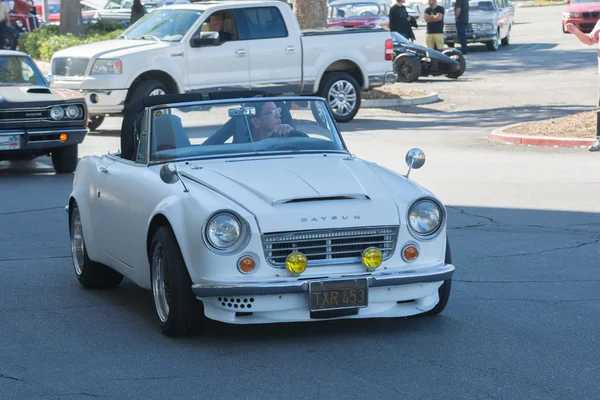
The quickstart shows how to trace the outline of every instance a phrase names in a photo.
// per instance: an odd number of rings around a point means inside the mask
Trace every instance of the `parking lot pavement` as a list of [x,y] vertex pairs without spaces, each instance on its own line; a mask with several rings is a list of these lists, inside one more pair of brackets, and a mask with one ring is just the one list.
[[[478,399],[593,399],[598,397],[600,302],[600,245],[598,155],[582,149],[531,148],[492,144],[486,140],[491,128],[523,118],[540,118],[588,107],[596,99],[589,87],[595,87],[595,52],[572,45],[567,36],[556,35],[561,7],[516,10],[522,33],[513,35],[516,47],[491,53],[473,51],[468,57],[474,68],[462,80],[430,79],[410,87],[439,87],[445,102],[420,107],[389,110],[362,110],[354,122],[340,125],[351,152],[404,174],[406,150],[420,146],[428,157],[423,168],[412,172],[410,178],[439,196],[448,209],[448,232],[457,269],[447,310],[440,317],[233,327],[214,323],[199,337],[174,340],[163,337],[156,326],[151,294],[126,281],[116,290],[90,292],[79,287],[71,263],[65,207],[73,177],[53,174],[47,159],[15,165],[0,164],[0,338],[0,399],[174,398],[247,399],[314,399],[334,396],[343,398]],[[80,156],[118,150],[118,119],[109,119],[101,132],[91,134],[82,145]],[[511,63],[510,53],[530,60],[516,69],[500,68]],[[541,42],[556,45],[548,50],[521,51]],[[565,54],[581,64],[575,67]],[[498,70],[485,73],[484,65]]]

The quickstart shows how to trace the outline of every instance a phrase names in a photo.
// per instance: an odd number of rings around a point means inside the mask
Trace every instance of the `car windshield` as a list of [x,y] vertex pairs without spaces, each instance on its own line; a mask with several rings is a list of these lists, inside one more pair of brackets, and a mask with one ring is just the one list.
[[394,42],[403,43],[410,43],[404,36],[394,31],[391,31],[392,38]]
[[126,30],[120,37],[132,40],[138,39],[157,40],[172,42],[179,42],[201,15],[203,11],[199,10],[167,9],[158,9],[147,14]]
[[20,56],[0,56],[0,86],[25,85],[38,85],[47,86],[46,82],[33,63],[28,57]]
[[[151,117],[149,145],[149,162],[163,162],[190,159],[212,158],[279,153],[347,152],[325,102],[320,100],[288,99],[281,98],[269,99],[252,98],[247,100],[229,101],[209,105],[191,104],[168,108],[162,107],[153,110]],[[146,141],[142,139],[138,150],[138,159],[147,154]]]
[[[493,11],[497,10],[496,6],[494,1],[469,1],[469,12],[478,11]],[[455,1],[447,2],[446,13],[451,11],[453,12],[455,8]]]
[[365,17],[378,17],[380,14],[380,9],[376,3],[352,3],[350,4],[346,4],[331,6],[329,8],[329,17],[332,18]]

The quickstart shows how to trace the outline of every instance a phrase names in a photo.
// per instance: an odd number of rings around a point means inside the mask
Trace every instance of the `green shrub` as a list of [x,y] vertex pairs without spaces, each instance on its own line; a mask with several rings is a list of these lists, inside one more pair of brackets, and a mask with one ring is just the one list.
[[35,59],[49,62],[53,54],[60,50],[80,45],[96,42],[115,39],[124,31],[123,25],[117,22],[101,21],[96,24],[86,25],[83,35],[76,36],[71,34],[61,35],[57,25],[47,25],[19,37],[18,46],[18,50],[26,53]]

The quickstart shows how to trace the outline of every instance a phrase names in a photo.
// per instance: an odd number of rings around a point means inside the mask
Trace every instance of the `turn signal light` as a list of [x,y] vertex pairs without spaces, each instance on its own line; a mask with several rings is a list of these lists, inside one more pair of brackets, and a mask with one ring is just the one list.
[[402,252],[402,256],[405,261],[409,262],[413,261],[418,258],[419,254],[419,250],[413,245],[407,245],[409,246],[405,246]]
[[365,267],[369,270],[373,270],[377,268],[381,265],[383,257],[382,252],[378,248],[374,247],[370,247],[365,249],[362,255],[362,262]]
[[300,274],[306,270],[307,264],[307,259],[305,255],[299,252],[295,251],[288,255],[286,259],[286,268],[290,273],[295,274]]
[[246,273],[251,273],[254,269],[256,265],[256,264],[253,258],[249,256],[243,256],[238,262],[238,270],[243,273],[248,274]]
[[392,39],[387,39],[385,43],[385,60],[387,60],[392,61],[394,56],[393,43]]
[[63,142],[67,140],[68,139],[68,135],[65,133],[61,133],[59,137],[60,141],[64,141]]

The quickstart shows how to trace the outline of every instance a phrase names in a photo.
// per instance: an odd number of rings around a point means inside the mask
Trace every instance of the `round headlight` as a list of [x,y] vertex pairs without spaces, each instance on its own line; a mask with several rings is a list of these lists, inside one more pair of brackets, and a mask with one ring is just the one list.
[[420,236],[429,236],[436,232],[440,227],[442,223],[442,211],[439,205],[435,201],[425,199],[416,202],[411,207],[408,214],[408,218],[409,226],[414,233]]
[[52,107],[50,113],[51,118],[54,120],[60,120],[64,117],[65,113],[63,108],[61,107]]
[[240,221],[234,215],[227,213],[221,213],[212,217],[209,221],[207,227],[207,236],[209,243],[218,250],[224,250],[229,249],[235,245],[241,237],[242,225]]
[[75,106],[69,106],[68,108],[67,106],[66,114],[68,118],[73,119],[78,118],[80,115],[80,111],[79,107]]

